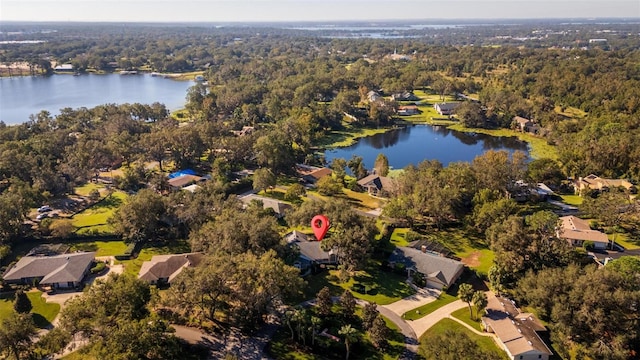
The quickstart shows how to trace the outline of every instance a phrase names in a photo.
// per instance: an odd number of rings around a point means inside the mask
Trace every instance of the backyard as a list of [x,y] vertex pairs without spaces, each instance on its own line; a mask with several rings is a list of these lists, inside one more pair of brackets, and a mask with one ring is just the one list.
[[[38,291],[32,291],[27,293],[27,296],[31,302],[33,308],[32,308],[31,312],[35,325],[40,328],[47,328],[60,311],[60,305],[55,303],[46,303],[45,299],[42,296],[42,292]],[[12,294],[9,296],[0,298],[0,320],[7,318],[13,311],[13,307],[14,295]]]
[[121,191],[115,191],[110,195],[82,211],[72,216],[72,224],[77,229],[76,233],[80,235],[87,234],[109,234],[113,233],[113,227],[108,223],[108,219],[112,216],[116,209],[124,202],[128,195]]

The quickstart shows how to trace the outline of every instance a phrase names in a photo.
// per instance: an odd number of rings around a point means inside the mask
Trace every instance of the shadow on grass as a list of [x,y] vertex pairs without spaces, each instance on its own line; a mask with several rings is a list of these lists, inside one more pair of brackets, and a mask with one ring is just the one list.
[[104,198],[93,205],[93,206],[89,207],[89,209],[98,208],[117,208],[121,206],[123,202],[121,198],[114,196],[111,195]]
[[53,328],[52,324],[43,316],[40,314],[36,313],[32,313],[32,318],[35,324],[38,328],[45,329],[49,329]]

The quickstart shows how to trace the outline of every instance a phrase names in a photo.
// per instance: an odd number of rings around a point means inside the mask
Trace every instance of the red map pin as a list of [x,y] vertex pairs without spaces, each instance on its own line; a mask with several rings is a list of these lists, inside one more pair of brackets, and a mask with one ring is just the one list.
[[323,215],[317,215],[313,217],[311,222],[311,226],[315,235],[315,236],[318,241],[322,241],[327,232],[329,228],[329,221],[327,217]]

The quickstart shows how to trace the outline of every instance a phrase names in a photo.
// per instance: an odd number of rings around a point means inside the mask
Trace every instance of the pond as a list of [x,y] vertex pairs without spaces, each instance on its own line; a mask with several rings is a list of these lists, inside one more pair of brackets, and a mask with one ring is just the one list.
[[46,110],[56,116],[61,108],[69,107],[73,108],[84,107],[88,108],[107,103],[136,103],[150,104],[157,102],[165,104],[169,110],[175,110],[185,105],[187,89],[193,85],[193,81],[178,81],[144,74],[132,75],[108,74],[101,75],[91,74],[76,75],[55,75],[49,76],[0,78],[0,119],[7,124],[19,124],[29,120],[29,115],[38,113],[42,110]]
[[382,153],[387,156],[391,169],[401,169],[410,164],[416,165],[425,160],[438,160],[445,166],[452,162],[470,162],[477,156],[488,150],[506,150],[510,153],[517,151],[529,153],[528,144],[514,137],[497,137],[478,133],[462,132],[451,130],[444,126],[420,125],[413,125],[362,138],[355,144],[351,146],[327,150],[324,155],[328,164],[335,158],[343,158],[348,160],[354,155],[363,157],[364,164],[367,169],[372,169],[377,155]]

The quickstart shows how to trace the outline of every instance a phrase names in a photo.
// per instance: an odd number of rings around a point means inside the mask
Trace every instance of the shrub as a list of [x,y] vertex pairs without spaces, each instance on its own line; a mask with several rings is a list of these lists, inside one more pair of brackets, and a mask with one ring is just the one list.
[[106,267],[106,263],[101,261],[99,262],[97,262],[95,266],[90,269],[92,270],[90,270],[92,274],[97,274],[103,271]]

